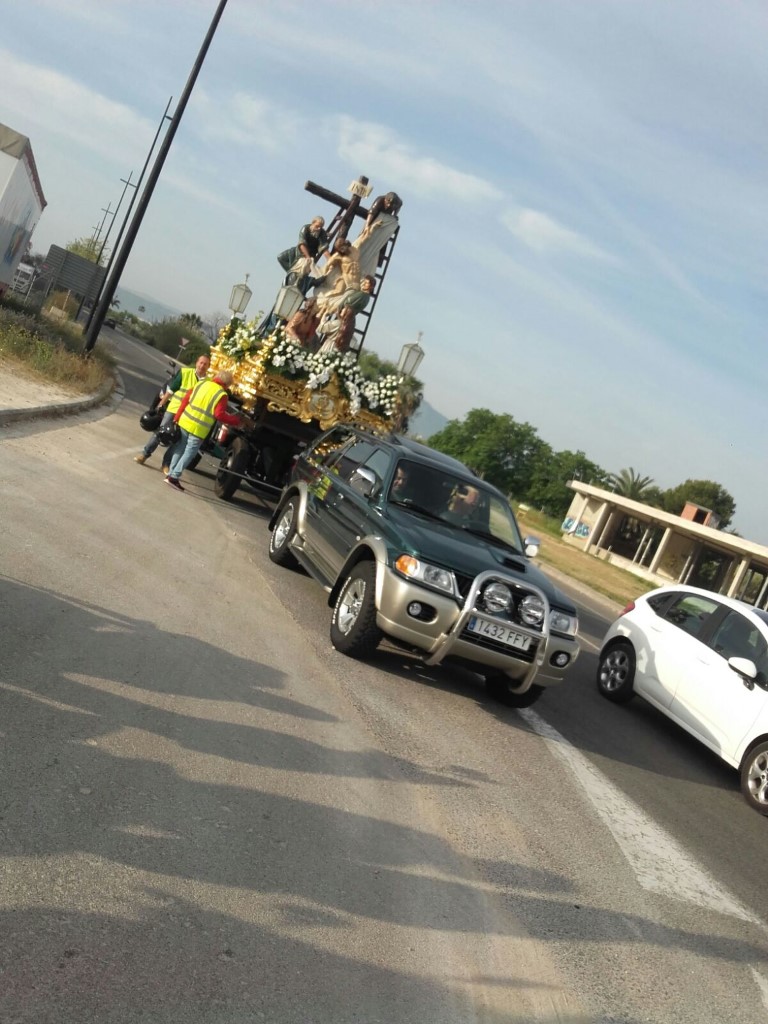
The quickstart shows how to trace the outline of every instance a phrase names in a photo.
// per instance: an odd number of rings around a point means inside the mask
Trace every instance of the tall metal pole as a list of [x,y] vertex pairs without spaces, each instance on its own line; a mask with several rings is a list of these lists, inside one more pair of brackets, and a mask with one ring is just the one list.
[[[130,172],[128,182],[124,179],[120,179],[124,184],[124,188],[116,208],[112,213],[112,217],[96,257],[95,262],[95,266],[90,278],[84,294],[81,300],[75,315],[75,322],[79,319],[83,307],[89,295],[93,281],[100,266],[100,262],[110,234],[114,225],[115,220],[130,182],[131,177],[133,172]],[[92,305],[92,310],[95,305],[102,288],[98,288],[96,297]],[[111,204],[108,204],[108,212]]]
[[112,215],[110,222],[98,253],[96,263],[99,265],[110,234],[114,225],[115,220],[118,213],[128,187],[131,186],[131,179],[133,172],[129,172],[129,180],[120,179],[124,184],[124,188],[115,210]]
[[111,212],[110,207],[111,203],[108,203],[108,209],[101,208],[104,215],[99,225],[95,226],[93,229],[94,233],[90,240],[91,244],[95,247],[103,229],[104,224],[109,213]]
[[147,155],[140,175],[136,184],[131,186],[134,190],[114,246],[106,266],[105,273],[95,300],[91,308],[84,327],[84,333],[87,334],[107,281],[117,252],[118,252],[123,235],[150,161],[165,121],[170,119],[168,112],[172,102],[172,96],[168,102]]
[[206,55],[228,0],[220,0],[182,94],[148,178],[145,188],[119,253],[116,259],[85,337],[84,354],[90,353],[94,347],[100,330],[134,243],[150,200]]

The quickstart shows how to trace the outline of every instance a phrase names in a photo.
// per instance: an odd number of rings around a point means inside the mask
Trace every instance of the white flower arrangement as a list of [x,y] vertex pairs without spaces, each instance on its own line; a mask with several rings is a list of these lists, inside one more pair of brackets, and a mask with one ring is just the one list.
[[250,353],[258,350],[261,346],[264,339],[257,334],[257,320],[246,323],[234,320],[220,331],[217,343],[221,351],[227,355],[239,361]]
[[338,352],[314,353],[287,339],[283,328],[279,327],[266,337],[260,337],[256,332],[256,321],[241,325],[226,338],[220,336],[219,347],[228,355],[239,360],[249,355],[259,358],[265,371],[296,380],[304,380],[311,390],[323,389],[335,374],[349,401],[350,411],[354,416],[362,407],[389,417],[396,412],[399,393],[403,378],[398,375],[389,375],[373,381],[365,378],[359,368],[354,353]]

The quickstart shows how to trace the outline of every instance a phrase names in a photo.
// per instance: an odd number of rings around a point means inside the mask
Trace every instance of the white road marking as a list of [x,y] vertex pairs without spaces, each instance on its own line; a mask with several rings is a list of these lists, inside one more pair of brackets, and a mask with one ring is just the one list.
[[591,803],[610,831],[642,887],[676,900],[682,900],[753,923],[765,929],[766,925],[692,858],[685,849],[646,814],[558,732],[532,710],[521,710],[520,714],[535,732],[544,738],[553,754],[567,764],[582,787]]
[[768,980],[753,967],[750,966],[750,971],[760,991],[763,1003],[766,1009],[768,1009]]
[[600,644],[595,643],[586,637],[582,635],[578,637],[581,648],[586,647],[590,648],[595,652],[599,652],[601,648]]

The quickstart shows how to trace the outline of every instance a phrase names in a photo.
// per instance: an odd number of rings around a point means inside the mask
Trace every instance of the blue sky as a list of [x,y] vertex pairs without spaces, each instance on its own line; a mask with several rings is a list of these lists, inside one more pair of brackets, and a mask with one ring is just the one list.
[[[250,272],[251,314],[270,305],[281,279],[275,255],[294,242],[300,224],[333,210],[302,189],[309,178],[341,194],[358,174],[368,175],[376,194],[395,189],[404,199],[398,243],[368,336],[368,346],[390,359],[423,330],[425,397],[441,412],[455,418],[480,405],[531,423],[555,449],[580,449],[609,471],[631,466],[666,488],[689,478],[717,479],[737,501],[736,528],[749,538],[768,545],[766,462],[766,239],[768,235],[768,5],[762,0],[501,0],[485,2],[229,1],[123,277],[124,286],[201,316],[226,309],[231,286]],[[89,234],[131,170],[136,178],[169,97],[179,97],[216,6],[215,0],[4,0],[0,33],[0,120],[30,137],[48,204],[32,241],[36,251]]]

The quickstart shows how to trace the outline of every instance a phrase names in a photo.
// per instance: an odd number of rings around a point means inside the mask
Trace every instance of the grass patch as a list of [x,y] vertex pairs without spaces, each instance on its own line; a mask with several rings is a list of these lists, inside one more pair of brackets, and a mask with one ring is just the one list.
[[95,350],[88,360],[82,357],[83,338],[80,328],[70,323],[53,324],[41,316],[15,310],[5,305],[0,305],[0,359],[15,366],[30,378],[55,385],[79,394],[91,394],[113,379],[114,360],[102,351]]
[[573,579],[586,584],[593,590],[622,605],[655,588],[658,584],[652,583],[616,566],[610,564],[563,541],[559,521],[531,509],[522,514],[518,512],[520,529],[524,536],[531,534],[539,536],[542,542],[539,557],[544,566],[548,564]]

